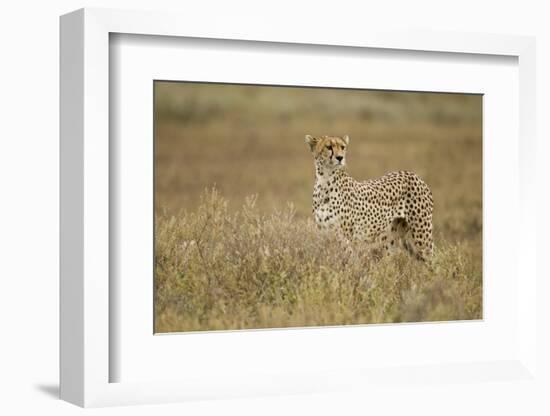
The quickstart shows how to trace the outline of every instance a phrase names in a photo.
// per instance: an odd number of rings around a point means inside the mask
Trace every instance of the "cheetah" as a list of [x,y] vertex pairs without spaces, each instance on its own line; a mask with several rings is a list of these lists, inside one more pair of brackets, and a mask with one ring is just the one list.
[[336,230],[348,240],[362,241],[389,253],[398,247],[402,247],[421,260],[428,260],[433,253],[432,223],[433,201],[432,194],[426,183],[413,172],[405,171],[391,172],[379,178],[361,182],[354,180],[346,171],[346,154],[350,136],[326,136],[314,137],[306,134],[305,139],[313,155],[316,178],[313,190],[313,200],[312,209],[316,224],[320,229]]

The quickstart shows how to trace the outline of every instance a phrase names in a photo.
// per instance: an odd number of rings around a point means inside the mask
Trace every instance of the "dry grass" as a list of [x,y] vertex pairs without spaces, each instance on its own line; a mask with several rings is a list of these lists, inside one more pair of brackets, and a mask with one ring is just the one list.
[[351,250],[333,235],[320,233],[309,219],[295,219],[293,207],[263,216],[255,206],[256,198],[248,198],[241,210],[230,213],[225,200],[214,191],[206,195],[198,212],[179,217],[157,217],[156,282],[156,331],[254,328],[464,319],[481,318],[481,270],[476,251],[462,245],[440,245],[431,267],[403,253],[381,258],[360,245],[353,246]]
[[[156,86],[155,202],[156,206],[155,328],[156,332],[464,319],[482,318],[482,206],[481,97],[451,94],[427,94],[161,83]],[[305,134],[351,134],[348,161],[350,173],[359,180],[379,176],[390,170],[414,170],[432,187],[435,204],[434,223],[437,252],[431,269],[401,253],[382,260],[359,245],[347,251],[334,236],[319,233],[311,222],[311,193],[314,177],[311,156],[303,140]],[[215,186],[218,192],[204,191]]]

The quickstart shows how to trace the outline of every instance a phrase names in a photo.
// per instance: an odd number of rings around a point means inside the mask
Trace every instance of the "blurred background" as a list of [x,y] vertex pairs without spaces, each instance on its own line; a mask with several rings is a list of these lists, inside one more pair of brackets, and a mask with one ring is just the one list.
[[348,171],[357,180],[372,179],[393,170],[412,170],[423,178],[432,189],[435,204],[434,221],[436,243],[440,237],[450,242],[466,240],[479,248],[481,261],[482,201],[482,95],[290,87],[216,84],[155,81],[155,208],[173,216],[196,210],[203,190],[215,186],[228,201],[230,209],[240,209],[247,195],[258,194],[258,206],[267,213],[293,202],[299,217],[310,217],[314,173],[312,156],[303,135],[351,135],[348,150]]

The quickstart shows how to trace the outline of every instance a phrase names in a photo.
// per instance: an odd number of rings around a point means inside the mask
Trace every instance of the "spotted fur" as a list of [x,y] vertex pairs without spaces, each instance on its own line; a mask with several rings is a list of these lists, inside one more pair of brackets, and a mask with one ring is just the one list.
[[433,252],[432,224],[433,202],[432,193],[424,181],[414,173],[407,171],[391,172],[379,178],[361,182],[355,180],[345,171],[346,155],[349,139],[348,135],[341,137],[328,136],[314,137],[307,135],[305,140],[313,153],[316,177],[313,193],[313,215],[318,226],[323,229],[336,230],[350,240],[359,240],[390,251],[398,247],[403,247],[418,258],[426,260]]

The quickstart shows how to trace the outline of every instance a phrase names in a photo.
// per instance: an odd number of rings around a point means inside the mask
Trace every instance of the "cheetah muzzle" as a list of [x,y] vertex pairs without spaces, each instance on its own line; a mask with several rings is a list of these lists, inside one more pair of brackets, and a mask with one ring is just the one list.
[[346,239],[363,241],[376,247],[380,247],[387,251],[391,251],[399,246],[404,248],[420,259],[427,260],[433,253],[432,223],[433,203],[432,193],[426,183],[413,172],[403,171],[389,173],[379,178],[361,182],[354,180],[346,171],[346,155],[349,137],[326,136],[314,137],[306,134],[305,139],[314,157],[316,176],[313,192],[313,215],[319,228],[327,230],[335,230],[343,235]]

